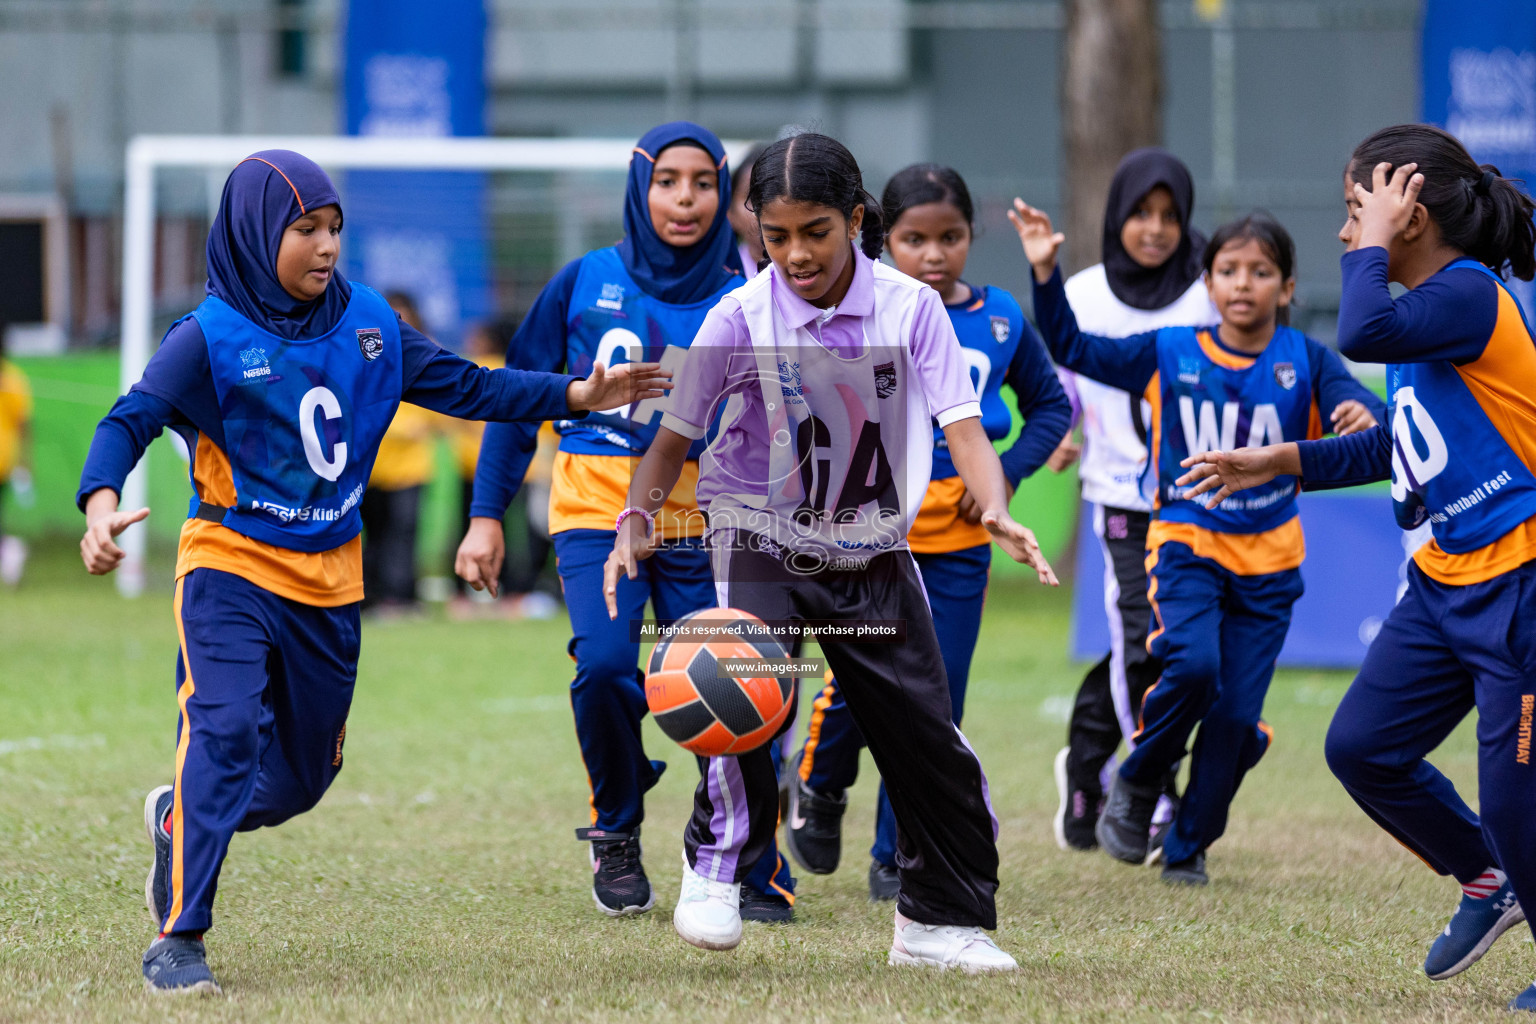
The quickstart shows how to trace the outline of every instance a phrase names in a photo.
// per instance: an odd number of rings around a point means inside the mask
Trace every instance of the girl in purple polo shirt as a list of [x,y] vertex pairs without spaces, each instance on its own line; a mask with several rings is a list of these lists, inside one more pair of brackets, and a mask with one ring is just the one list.
[[[883,777],[898,823],[897,865],[901,886],[889,963],[1008,971],[1018,966],[983,930],[995,928],[996,827],[980,762],[953,722],[941,653],[906,536],[929,483],[933,420],[943,429],[958,473],[983,510],[981,521],[1002,548],[1053,586],[1057,582],[1030,532],[1009,517],[1000,461],[980,424],[980,407],[958,341],[936,291],[876,261],[882,240],[879,206],[865,190],[853,155],[832,138],[807,132],[769,145],[753,166],[748,202],[761,228],[770,268],[716,304],[693,343],[668,413],[635,475],[604,580],[611,615],[619,573],[633,577],[654,546],[651,520],[676,482],[691,441],[703,437],[721,405],[734,397],[701,469],[697,497],[709,515],[708,540],[719,601],[772,623],[848,621],[899,623],[905,638],[885,645],[821,639],[821,648]],[[710,759],[687,831],[683,880],[673,924],[685,940],[704,949],[730,949],[740,941],[739,883],[773,842],[778,818],[777,782],[767,746],[747,754]]]

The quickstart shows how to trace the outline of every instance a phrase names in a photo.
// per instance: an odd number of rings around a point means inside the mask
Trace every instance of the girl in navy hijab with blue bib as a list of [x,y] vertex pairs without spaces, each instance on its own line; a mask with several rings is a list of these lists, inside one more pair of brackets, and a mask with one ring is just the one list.
[[[573,632],[569,650],[577,665],[571,692],[577,735],[591,790],[590,819],[576,837],[590,843],[594,904],[614,918],[648,911],[655,901],[641,862],[639,836],[645,797],[666,765],[648,758],[642,744],[641,723],[647,711],[639,651],[628,622],[643,618],[648,600],[659,620],[674,619],[717,603],[709,560],[701,542],[704,521],[694,498],[702,441],[690,451],[681,482],[652,526],[665,541],[637,579],[620,581],[618,618],[611,621],[602,599],[602,577],[635,466],[647,449],[669,404],[661,398],[583,420],[556,419],[561,438],[551,486],[549,524]],[[625,237],[615,246],[595,250],[565,266],[542,291],[508,347],[507,366],[580,373],[595,362],[641,357],[676,370],[709,310],[722,295],[745,282],[726,212],[731,204],[731,182],[723,145],[702,125],[680,121],[657,126],[638,141],[630,161],[623,216]],[[534,423],[495,425],[486,430],[475,480],[470,527],[457,555],[456,570],[472,587],[495,589],[504,553],[502,518],[524,477],[537,444]],[[774,850],[743,885],[742,910],[745,919],[788,921],[792,913],[792,878]]]
[[174,604],[179,640],[176,689],[179,712],[173,782],[152,791],[145,800],[145,829],[156,850],[144,893],[159,934],[142,959],[146,984],[152,992],[219,992],[203,951],[220,869],[233,833],[278,824],[314,806],[339,772],[359,652],[359,604],[362,595],[359,503],[383,432],[402,399],[457,417],[500,420],[584,417],[585,410],[659,398],[668,386],[654,364],[594,370],[589,378],[482,368],[447,352],[399,320],[377,292],[344,279],[336,269],[343,215],[336,190],[321,168],[295,152],[272,150],[251,155],[230,173],[207,244],[208,299],[171,328],[141,378],[98,425],[76,501],[88,519],[81,557],[92,574],[110,573],[124,557],[113,538],[150,512],[117,510],[123,481],[154,438],[169,426],[188,442],[194,495],[179,543]]

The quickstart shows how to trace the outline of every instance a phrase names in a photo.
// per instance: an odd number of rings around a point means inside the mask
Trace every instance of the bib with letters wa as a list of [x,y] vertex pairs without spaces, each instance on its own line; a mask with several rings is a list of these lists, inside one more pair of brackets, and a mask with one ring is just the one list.
[[1179,463],[1189,455],[1210,450],[1231,450],[1307,439],[1312,428],[1313,392],[1307,336],[1289,327],[1279,326],[1263,352],[1247,357],[1221,348],[1210,329],[1171,327],[1157,331],[1159,391],[1156,413],[1159,520],[1193,524],[1216,532],[1241,534],[1260,533],[1278,527],[1296,515],[1297,477],[1286,475],[1228,498],[1215,509],[1206,509],[1204,497],[1191,500],[1175,482],[1185,471]]
[[[301,552],[329,551],[351,540],[362,530],[359,506],[381,440],[401,400],[403,373],[401,338],[396,315],[377,292],[353,282],[350,301],[339,323],[322,337],[288,340],[266,331],[211,295],[193,313],[204,335],[220,409],[237,503],[223,514],[222,525],[261,542]],[[193,497],[191,514],[198,513],[199,500]]]

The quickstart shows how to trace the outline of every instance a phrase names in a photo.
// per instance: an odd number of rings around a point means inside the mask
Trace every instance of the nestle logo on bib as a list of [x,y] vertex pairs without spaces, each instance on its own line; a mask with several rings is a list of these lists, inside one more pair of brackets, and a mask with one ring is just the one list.
[[1011,331],[1011,326],[1007,317],[994,316],[990,318],[991,333],[998,344],[1005,344],[1009,339]]
[[874,369],[876,392],[880,399],[888,398],[897,391],[897,375],[894,361],[876,365]]
[[600,308],[615,310],[621,310],[623,306],[624,289],[622,285],[610,283],[606,283],[602,285],[601,295],[596,301],[595,305]]
[[365,328],[356,330],[357,340],[361,354],[366,361],[372,361],[378,358],[383,352],[383,343],[381,330],[377,328]]
[[240,351],[239,356],[242,364],[244,380],[249,380],[269,376],[271,371],[266,350],[259,347],[254,347]]
[[1294,388],[1296,381],[1296,372],[1293,364],[1289,362],[1283,362],[1275,364],[1274,371],[1274,376],[1277,383],[1285,390],[1290,390]]

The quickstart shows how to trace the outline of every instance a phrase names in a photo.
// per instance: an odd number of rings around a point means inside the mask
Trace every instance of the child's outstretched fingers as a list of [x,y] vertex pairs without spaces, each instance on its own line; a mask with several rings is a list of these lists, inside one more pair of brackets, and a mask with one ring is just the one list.
[[1041,551],[1033,532],[1015,521],[1010,517],[993,512],[986,512],[981,517],[981,523],[991,534],[996,542],[1017,562],[1031,566],[1036,570],[1041,583],[1051,586],[1059,586],[1059,581]]
[[1176,485],[1185,486],[1192,485],[1185,496],[1192,499],[1215,491],[1214,495],[1206,503],[1207,509],[1214,509],[1235,491],[1245,489],[1263,481],[1248,479],[1252,472],[1246,464],[1250,450],[1239,450],[1234,452],[1208,451],[1191,456],[1181,461],[1180,465],[1190,470],[1175,481]]
[[662,369],[659,363],[626,363],[610,369],[600,362],[595,363],[588,379],[570,384],[567,393],[567,402],[574,411],[606,411],[637,402],[662,397],[673,388],[671,371]]
[[115,544],[114,539],[130,526],[147,518],[150,511],[147,507],[131,512],[117,511],[101,516],[88,525],[80,545],[83,563],[92,575],[102,575],[113,571],[125,557],[125,553]]
[[1050,217],[1043,211],[1028,205],[1021,198],[1015,198],[1012,209],[1007,212],[1007,216],[1018,234],[1025,254],[1038,276],[1043,274],[1048,280],[1050,268],[1054,266],[1058,250],[1065,240],[1064,234],[1054,231]]

